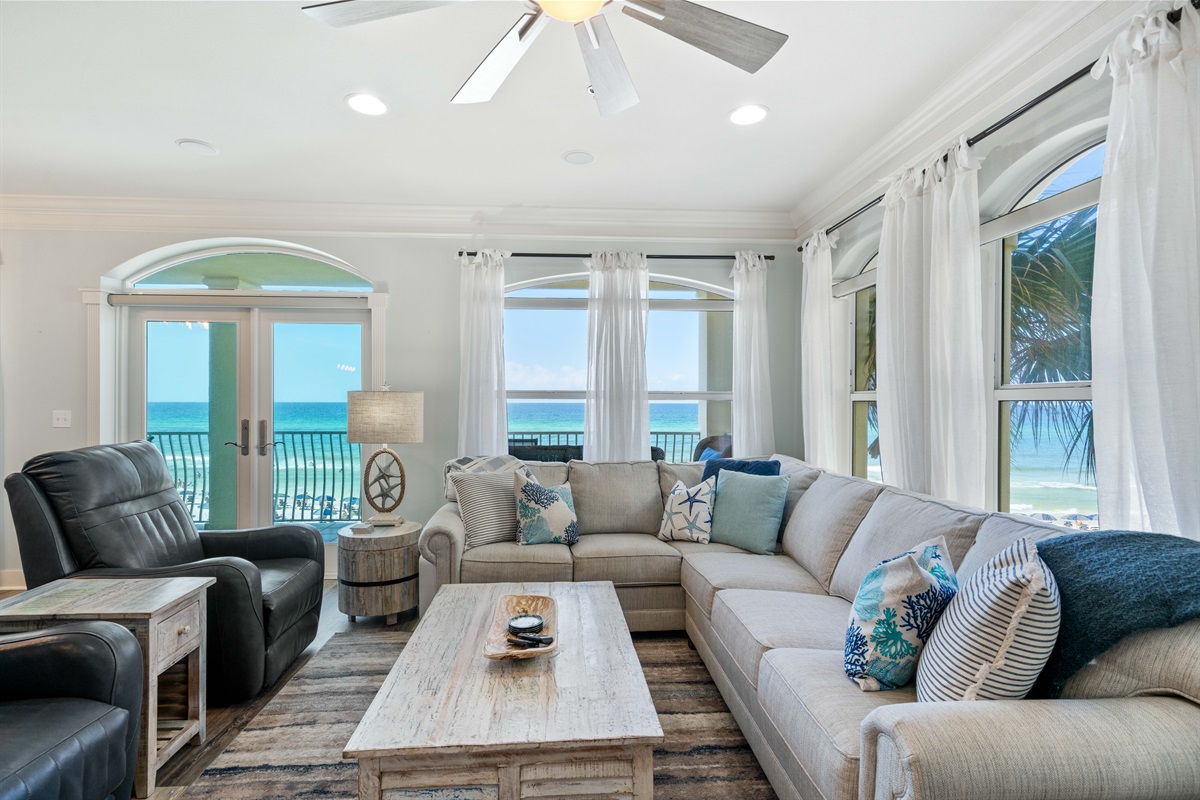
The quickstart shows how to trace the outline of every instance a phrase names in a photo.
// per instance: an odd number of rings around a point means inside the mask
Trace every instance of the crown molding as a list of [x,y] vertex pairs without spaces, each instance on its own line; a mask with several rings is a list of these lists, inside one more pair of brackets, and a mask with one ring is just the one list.
[[939,88],[932,96],[872,147],[809,194],[789,212],[801,239],[838,220],[881,192],[881,183],[889,176],[947,146],[964,133],[972,133],[995,120],[1085,63],[1098,43],[1110,39],[1143,3],[1126,0],[1082,0],[1041,4],[998,37],[997,42]]
[[0,228],[109,231],[171,230],[253,234],[314,234],[398,237],[435,237],[458,238],[470,236],[571,239],[721,242],[793,242],[797,233],[787,212],[766,212],[503,207],[422,206],[229,200],[31,195],[0,195]]

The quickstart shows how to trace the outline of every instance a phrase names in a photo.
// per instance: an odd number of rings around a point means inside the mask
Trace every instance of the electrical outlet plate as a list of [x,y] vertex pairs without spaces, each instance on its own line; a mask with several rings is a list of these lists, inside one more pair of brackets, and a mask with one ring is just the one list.
[[56,428],[70,428],[72,425],[72,415],[70,410],[56,410],[52,412],[52,426]]

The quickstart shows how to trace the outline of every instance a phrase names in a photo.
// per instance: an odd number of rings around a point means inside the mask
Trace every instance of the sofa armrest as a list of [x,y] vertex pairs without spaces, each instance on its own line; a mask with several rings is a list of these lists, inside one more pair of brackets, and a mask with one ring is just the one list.
[[222,531],[200,531],[200,537],[205,556],[212,557],[232,556],[254,562],[264,560],[287,558],[305,558],[319,562],[324,575],[324,544],[320,534],[314,526],[303,524],[286,524],[263,528]]
[[142,661],[140,648],[132,632],[115,623],[103,620],[67,624],[47,629],[0,636],[0,673],[5,677],[0,683],[0,701],[38,698],[75,697],[88,699],[127,709],[135,722],[139,717],[141,703]]
[[460,582],[460,560],[465,549],[466,531],[456,503],[447,503],[440,508],[427,523],[421,533],[418,546],[422,556],[435,565],[439,586],[447,584]]
[[1164,800],[1196,798],[1200,782],[1200,707],[1183,700],[1165,696],[1098,700],[1041,700],[910,703],[878,708],[863,721],[859,798],[865,800],[920,797],[924,800],[1008,800],[1019,797],[1023,800]]

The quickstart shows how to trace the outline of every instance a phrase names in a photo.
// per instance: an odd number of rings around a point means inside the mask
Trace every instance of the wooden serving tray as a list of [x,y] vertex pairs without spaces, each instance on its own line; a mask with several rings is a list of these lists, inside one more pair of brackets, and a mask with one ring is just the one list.
[[[496,660],[526,659],[554,651],[558,645],[557,620],[557,603],[552,597],[539,595],[502,595],[499,600],[483,649],[483,654],[486,658]],[[507,643],[509,619],[522,614],[537,614],[543,618],[543,627],[540,633],[554,637],[555,641],[548,646],[529,648],[523,648]]]

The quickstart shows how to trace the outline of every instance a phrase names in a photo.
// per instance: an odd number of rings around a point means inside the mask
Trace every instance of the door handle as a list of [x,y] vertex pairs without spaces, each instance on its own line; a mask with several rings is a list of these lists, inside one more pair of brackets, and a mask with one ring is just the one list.
[[249,455],[249,419],[241,419],[240,431],[241,435],[240,442],[234,441],[225,442],[224,446],[234,446],[240,449],[242,456]]
[[273,446],[283,445],[284,442],[267,441],[267,421],[264,419],[260,419],[258,429],[258,442],[257,448],[259,456],[265,456],[267,453],[267,448]]

